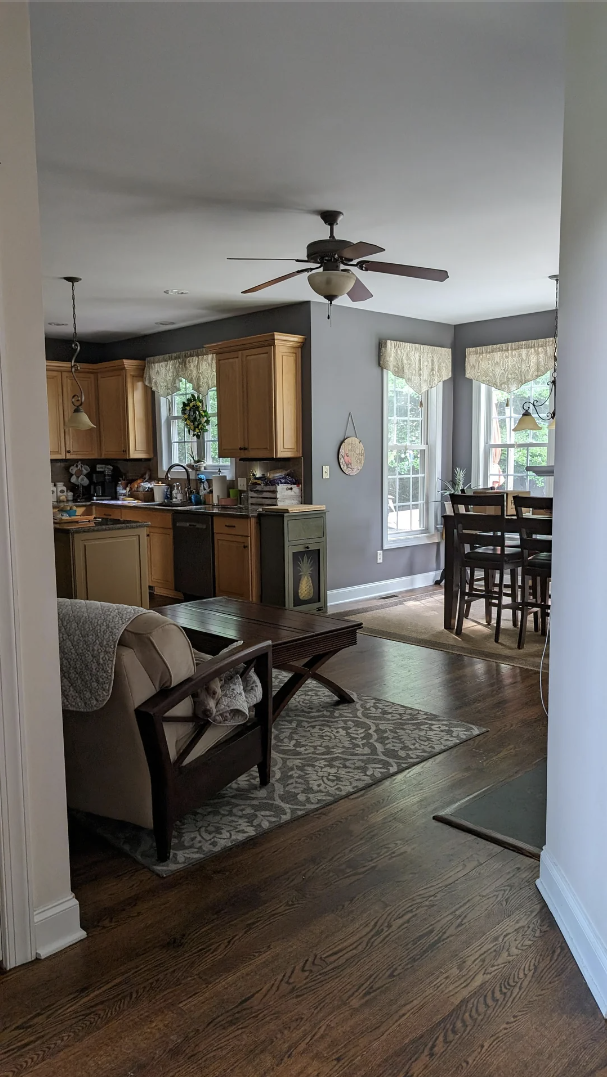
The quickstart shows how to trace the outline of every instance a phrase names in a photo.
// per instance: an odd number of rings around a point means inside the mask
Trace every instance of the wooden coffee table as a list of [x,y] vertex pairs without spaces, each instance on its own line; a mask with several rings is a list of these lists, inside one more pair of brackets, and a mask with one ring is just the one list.
[[237,599],[218,597],[161,607],[158,611],[182,627],[195,648],[206,653],[215,654],[236,639],[248,644],[270,640],[272,644],[272,661],[274,667],[291,673],[291,677],[275,693],[273,703],[274,721],[303,685],[311,678],[323,685],[343,703],[353,703],[353,697],[343,688],[319,672],[323,665],[340,650],[357,644],[357,633],[362,623],[321,615],[304,613]]

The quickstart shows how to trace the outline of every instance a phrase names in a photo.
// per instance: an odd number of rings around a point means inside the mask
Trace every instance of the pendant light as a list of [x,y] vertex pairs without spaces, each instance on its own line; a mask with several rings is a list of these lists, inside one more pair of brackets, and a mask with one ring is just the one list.
[[[556,406],[557,365],[558,355],[558,323],[559,301],[559,275],[552,275],[549,279],[555,282],[555,314],[554,337],[553,370],[551,377],[549,394],[545,401],[541,403],[529,400],[523,403],[523,413],[514,427],[512,432],[541,430],[541,427],[531,412],[532,408],[541,420],[549,420],[548,429],[555,429]],[[553,410],[545,416],[538,410],[549,402],[552,395]]]
[[540,425],[531,413],[530,407],[534,406],[533,402],[526,402],[523,409],[523,413],[514,427],[512,432],[525,431],[536,431],[541,429]]
[[65,428],[84,431],[95,427],[83,408],[85,396],[83,388],[78,380],[77,373],[79,369],[77,358],[80,351],[80,345],[77,338],[76,307],[75,300],[75,285],[82,279],[74,276],[62,278],[71,285],[72,301],[73,328],[71,370],[72,376],[78,387],[80,395],[74,394],[71,399],[75,410],[65,423]]

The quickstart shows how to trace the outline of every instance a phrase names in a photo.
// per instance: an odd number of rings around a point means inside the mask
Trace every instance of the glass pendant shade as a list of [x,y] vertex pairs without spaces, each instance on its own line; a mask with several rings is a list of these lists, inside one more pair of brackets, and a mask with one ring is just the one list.
[[525,431],[536,431],[541,429],[540,425],[529,411],[524,411],[513,429],[514,432]]
[[355,275],[348,270],[339,271],[327,270],[323,270],[310,274],[307,279],[310,286],[316,293],[331,301],[344,295],[350,291],[357,279]]
[[84,411],[81,406],[77,406],[74,410],[72,414],[65,423],[66,428],[78,430],[87,430],[95,428],[95,426]]
[[548,429],[550,429],[554,430],[556,425],[556,415],[551,421],[548,426]]

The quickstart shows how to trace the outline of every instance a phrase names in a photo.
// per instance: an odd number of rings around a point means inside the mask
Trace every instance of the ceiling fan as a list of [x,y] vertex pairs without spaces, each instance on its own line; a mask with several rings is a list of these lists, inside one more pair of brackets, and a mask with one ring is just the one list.
[[355,243],[335,237],[335,228],[343,216],[342,212],[335,210],[325,210],[318,215],[329,228],[329,238],[314,241],[307,245],[305,259],[294,258],[232,258],[228,260],[268,260],[307,263],[306,268],[296,270],[244,290],[241,294],[253,293],[302,274],[311,274],[307,280],[313,290],[327,300],[330,306],[338,298],[346,294],[352,302],[361,302],[372,298],[373,294],[357,276],[354,269],[442,282],[449,278],[447,271],[380,261],[369,261],[367,257],[384,252],[384,248],[364,241]]

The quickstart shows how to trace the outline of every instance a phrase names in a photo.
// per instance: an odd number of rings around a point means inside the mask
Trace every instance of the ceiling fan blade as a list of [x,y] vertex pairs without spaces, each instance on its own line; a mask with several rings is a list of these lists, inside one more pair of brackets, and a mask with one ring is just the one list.
[[298,270],[273,279],[242,291],[241,294],[247,294],[259,291],[268,287],[292,278],[303,273],[309,273],[313,267]]
[[385,262],[365,262],[357,263],[356,268],[365,271],[372,271],[387,274],[405,276],[442,282],[448,279],[449,275],[447,271]]
[[311,264],[308,259],[286,258],[278,257],[280,258],[269,258],[263,257],[259,258],[251,256],[239,257],[228,256],[226,260],[264,261],[286,261],[300,263]]
[[354,303],[361,302],[373,297],[373,294],[357,276],[353,286],[347,294],[349,299]]
[[347,246],[335,252],[341,257],[350,260],[354,260],[375,254],[381,253],[386,249],[379,246],[361,241]]

